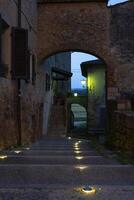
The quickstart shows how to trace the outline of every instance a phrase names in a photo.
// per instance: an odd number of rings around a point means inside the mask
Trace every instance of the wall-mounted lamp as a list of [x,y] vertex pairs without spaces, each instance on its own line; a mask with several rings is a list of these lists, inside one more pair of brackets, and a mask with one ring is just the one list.
[[86,80],[84,79],[82,80],[81,81],[82,87],[85,88],[86,86]]

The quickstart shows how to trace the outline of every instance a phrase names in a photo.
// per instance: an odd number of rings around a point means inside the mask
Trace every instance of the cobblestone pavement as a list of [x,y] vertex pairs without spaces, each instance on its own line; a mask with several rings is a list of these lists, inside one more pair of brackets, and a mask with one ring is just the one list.
[[[0,200],[64,200],[82,200],[86,199],[97,200],[134,200],[134,165],[122,165],[113,159],[113,154],[109,151],[106,152],[106,156],[104,158],[91,148],[90,141],[85,140],[62,138],[45,138],[45,137],[31,146],[10,151],[1,152],[0,167]],[[83,193],[82,188],[91,185],[95,190],[91,193]]]

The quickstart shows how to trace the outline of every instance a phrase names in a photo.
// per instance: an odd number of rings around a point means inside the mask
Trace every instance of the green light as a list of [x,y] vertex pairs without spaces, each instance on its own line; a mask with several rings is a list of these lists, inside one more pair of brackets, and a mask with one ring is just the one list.
[[93,89],[93,78],[91,74],[89,75],[88,76],[88,87],[89,91],[92,91]]

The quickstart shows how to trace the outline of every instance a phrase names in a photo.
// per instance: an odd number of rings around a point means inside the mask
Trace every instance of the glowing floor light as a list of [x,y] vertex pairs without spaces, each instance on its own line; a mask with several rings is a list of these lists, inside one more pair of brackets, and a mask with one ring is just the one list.
[[83,156],[77,156],[75,157],[78,161],[79,160],[83,159]]
[[75,166],[75,169],[80,169],[78,170],[82,171],[88,168],[88,166],[80,165],[79,166]]
[[81,149],[79,147],[75,147],[75,150],[78,151]]
[[0,155],[0,159],[4,160],[5,159],[9,156],[5,155]]
[[22,152],[18,150],[16,151],[14,151],[14,153],[19,154]]
[[27,146],[26,150],[30,150],[29,146],[28,148]]
[[90,186],[85,186],[80,190],[84,193],[89,194],[95,194],[96,190],[94,187]]
[[73,151],[77,154],[81,154],[83,152],[81,151],[75,150],[77,151]]

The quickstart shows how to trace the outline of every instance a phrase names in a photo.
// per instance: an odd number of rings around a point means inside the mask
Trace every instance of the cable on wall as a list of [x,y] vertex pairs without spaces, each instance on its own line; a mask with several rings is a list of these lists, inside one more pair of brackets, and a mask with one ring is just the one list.
[[[28,24],[30,30],[32,30],[36,35],[37,33],[37,32],[33,27],[31,23],[30,23],[28,18],[22,9],[20,10],[22,14],[25,18]],[[18,8],[18,2],[17,4],[16,0],[10,0],[10,1],[15,3]]]

